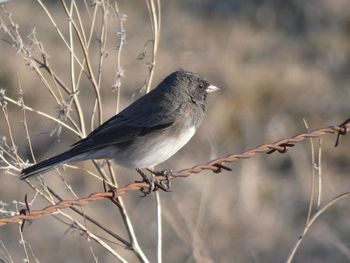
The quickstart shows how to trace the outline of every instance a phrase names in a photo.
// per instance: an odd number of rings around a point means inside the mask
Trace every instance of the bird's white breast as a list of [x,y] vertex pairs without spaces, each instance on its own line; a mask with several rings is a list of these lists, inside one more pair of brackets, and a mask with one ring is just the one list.
[[156,140],[150,140],[144,143],[143,148],[137,147],[130,147],[122,151],[117,151],[114,156],[115,162],[120,165],[125,167],[132,168],[150,168],[155,166],[167,160],[185,145],[192,137],[194,135],[196,130],[194,126],[187,127],[182,129],[176,136],[168,134],[168,136],[163,136],[163,138]]
[[195,133],[195,127],[193,126],[186,129],[181,132],[179,136],[174,137],[165,139],[155,144],[149,148],[149,154],[148,154],[139,160],[140,164],[136,167],[152,167],[167,160],[183,147],[192,137]]

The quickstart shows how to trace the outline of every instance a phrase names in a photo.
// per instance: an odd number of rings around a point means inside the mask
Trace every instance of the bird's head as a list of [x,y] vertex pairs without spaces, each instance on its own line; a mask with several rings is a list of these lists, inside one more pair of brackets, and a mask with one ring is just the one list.
[[176,71],[168,76],[165,81],[169,83],[173,93],[177,94],[181,97],[187,96],[194,104],[206,106],[207,95],[220,89],[209,83],[205,78],[198,74],[187,71],[181,69]]

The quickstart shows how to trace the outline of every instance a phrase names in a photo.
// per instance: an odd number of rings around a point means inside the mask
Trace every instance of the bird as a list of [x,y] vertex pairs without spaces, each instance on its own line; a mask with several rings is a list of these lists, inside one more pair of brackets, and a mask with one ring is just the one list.
[[68,163],[94,159],[113,159],[117,165],[132,169],[152,168],[168,159],[184,146],[193,136],[201,123],[207,108],[207,95],[220,89],[211,84],[199,74],[180,69],[170,74],[155,88],[135,101],[123,110],[105,122],[94,130],[86,137],[73,144],[69,150],[21,170],[21,180],[34,177]]

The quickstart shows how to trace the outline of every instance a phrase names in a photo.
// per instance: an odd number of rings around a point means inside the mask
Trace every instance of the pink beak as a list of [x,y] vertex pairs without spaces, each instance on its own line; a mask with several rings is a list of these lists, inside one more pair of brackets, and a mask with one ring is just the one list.
[[209,85],[206,90],[207,93],[210,93],[220,90],[219,88],[213,85]]

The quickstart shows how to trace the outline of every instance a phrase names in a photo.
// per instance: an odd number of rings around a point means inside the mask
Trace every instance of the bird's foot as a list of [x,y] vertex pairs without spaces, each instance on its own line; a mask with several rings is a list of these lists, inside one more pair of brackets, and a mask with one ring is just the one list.
[[148,184],[150,186],[147,188],[141,188],[140,190],[142,193],[141,197],[144,197],[148,195],[152,192],[156,190],[156,188],[154,180],[151,180],[141,169],[137,168],[136,171],[140,174],[143,179],[142,181],[134,181],[137,182],[144,182]]
[[[140,197],[144,197],[151,193],[151,192],[156,191],[159,189],[161,189],[166,192],[169,192],[170,187],[170,183],[169,178],[171,175],[172,171],[168,169],[163,171],[158,172],[154,172],[149,169],[146,170],[150,171],[154,176],[155,174],[155,178],[149,178],[141,169],[137,168],[136,171],[142,176],[143,180],[143,181],[140,182],[144,182],[148,184],[150,186],[147,188],[141,188],[140,191],[144,194]],[[156,177],[158,176],[164,176],[168,179],[161,181],[159,181]],[[141,181],[137,181],[135,182],[139,182]]]
[[171,184],[170,182],[170,178],[173,172],[171,169],[167,169],[160,171],[153,171],[150,169],[146,169],[156,177],[165,177],[165,180],[161,180],[160,183],[163,187],[161,189],[167,192],[170,192],[170,188]]

